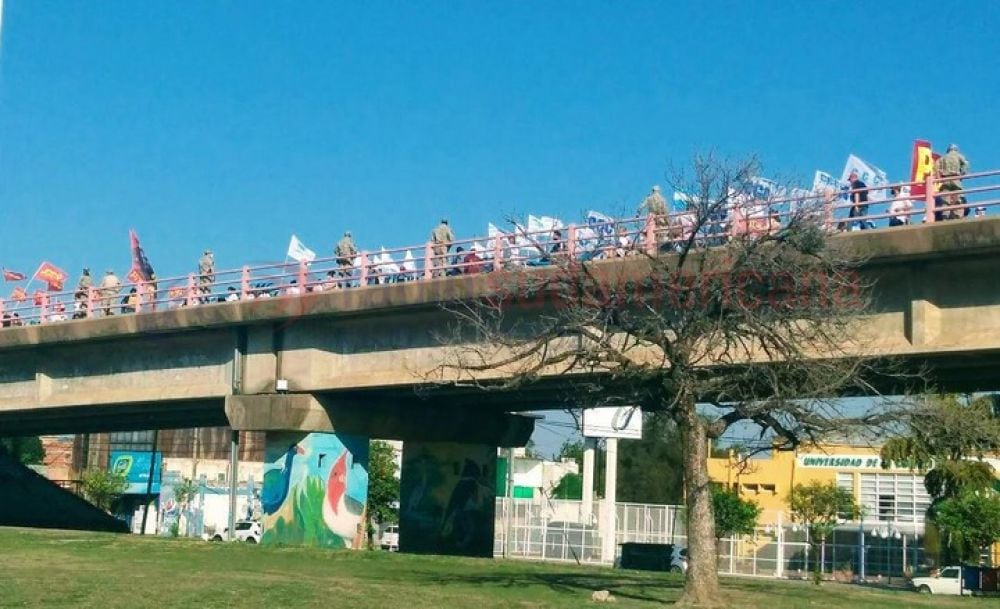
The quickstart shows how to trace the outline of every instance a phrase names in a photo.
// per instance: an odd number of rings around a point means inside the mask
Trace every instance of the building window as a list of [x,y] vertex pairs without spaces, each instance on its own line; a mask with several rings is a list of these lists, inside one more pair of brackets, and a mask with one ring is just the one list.
[[881,494],[878,497],[878,514],[879,520],[886,521],[894,521],[896,516],[895,501],[895,495]]
[[886,522],[906,522],[923,523],[930,500],[925,488],[922,476],[913,474],[861,473],[860,478],[860,491],[859,502],[867,519],[875,519]]
[[837,477],[837,484],[839,488],[846,490],[853,495],[854,493],[854,477],[853,473],[845,472],[838,472]]

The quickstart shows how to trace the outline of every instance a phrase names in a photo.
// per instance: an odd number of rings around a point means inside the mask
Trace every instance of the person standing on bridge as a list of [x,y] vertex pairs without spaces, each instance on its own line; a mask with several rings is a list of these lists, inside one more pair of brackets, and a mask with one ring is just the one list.
[[[868,213],[868,194],[867,185],[860,179],[857,170],[852,170],[849,175],[849,197],[852,204],[849,213],[849,218],[864,218]],[[871,222],[864,220],[857,220],[860,230],[875,228]],[[856,222],[850,221],[849,222],[840,224],[840,230],[850,230]]]
[[663,229],[667,228],[669,221],[667,205],[665,199],[661,194],[659,185],[653,185],[649,194],[638,207],[637,211],[637,215],[642,216],[652,216],[657,228],[657,240],[658,242],[664,237]]
[[101,305],[104,316],[109,316],[113,315],[112,307],[114,306],[121,287],[121,282],[112,269],[108,269],[103,279],[100,287],[101,301]]
[[[447,264],[446,258],[451,245],[455,238],[453,233],[446,218],[442,218],[440,224],[432,230],[431,234],[432,250],[433,256],[431,262],[432,268],[437,269]],[[440,270],[435,270],[433,276],[437,277],[442,274]]]
[[[960,178],[968,173],[970,168],[968,160],[960,153],[957,144],[950,144],[945,155],[936,160],[934,164],[934,177],[944,179],[938,186],[940,193],[961,191],[963,187]],[[943,204],[949,207],[961,204],[965,205],[967,201],[964,196],[958,197],[954,195],[944,195],[938,199],[939,206],[943,198]],[[950,219],[957,219],[959,216],[957,211],[937,211],[935,220]],[[969,216],[970,208],[965,208],[962,217]]]
[[338,267],[338,276],[343,280],[337,287],[349,287],[349,279],[352,273],[355,258],[358,256],[359,252],[353,239],[351,231],[345,231],[343,236],[337,244],[335,248],[335,254]]
[[638,208],[637,213],[640,216],[651,214],[659,216],[667,214],[666,201],[660,191],[660,185],[653,185],[649,195],[643,201]]
[[199,292],[201,296],[200,302],[203,304],[209,302],[209,297],[215,278],[215,269],[214,254],[210,249],[206,249],[199,261],[198,275],[198,280]]
[[90,269],[86,267],[82,269],[82,273],[78,281],[77,287],[74,293],[75,306],[74,307],[75,313],[73,318],[81,318],[86,317],[87,308],[88,308],[90,290],[93,284],[90,273]]

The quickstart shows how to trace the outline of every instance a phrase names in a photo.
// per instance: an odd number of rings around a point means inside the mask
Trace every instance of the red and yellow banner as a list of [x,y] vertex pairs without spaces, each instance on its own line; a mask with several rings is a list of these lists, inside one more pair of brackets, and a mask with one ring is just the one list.
[[61,291],[68,277],[66,272],[47,261],[42,263],[32,278],[45,282],[48,286],[49,291]]
[[926,193],[925,180],[933,171],[935,161],[941,156],[933,152],[931,142],[923,140],[915,140],[912,154],[910,182],[913,182],[911,189],[911,196],[923,197]]

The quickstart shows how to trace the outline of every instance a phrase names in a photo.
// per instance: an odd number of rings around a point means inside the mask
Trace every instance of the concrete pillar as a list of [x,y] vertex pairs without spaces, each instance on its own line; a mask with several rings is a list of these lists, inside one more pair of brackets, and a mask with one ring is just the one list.
[[600,528],[602,539],[602,561],[606,563],[614,562],[616,554],[616,490],[617,468],[617,452],[618,438],[606,438],[606,458],[605,495],[601,518]]
[[405,441],[403,451],[401,477],[400,518],[400,552],[485,557],[493,557],[497,477],[496,470],[496,447],[492,445],[443,442],[425,442]]
[[593,511],[595,454],[597,442],[597,438],[584,438],[583,468],[581,518],[582,524],[590,525],[592,521]]
[[365,436],[323,432],[296,432],[268,431],[265,443],[265,466],[261,494],[263,535],[262,542],[327,547],[363,549],[366,545],[366,518],[367,514],[369,439]]
[[239,458],[239,430],[233,429],[231,433],[229,484],[228,528],[227,540],[232,541],[234,538],[235,532],[237,495],[239,470],[238,466]]

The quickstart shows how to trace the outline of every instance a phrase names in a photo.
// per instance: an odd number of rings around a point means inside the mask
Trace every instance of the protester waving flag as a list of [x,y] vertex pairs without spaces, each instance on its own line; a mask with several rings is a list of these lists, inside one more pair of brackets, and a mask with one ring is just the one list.
[[882,201],[886,199],[886,195],[884,190],[875,188],[883,186],[887,186],[889,182],[886,172],[873,165],[870,164],[853,154],[850,154],[847,161],[840,181],[844,183],[849,183],[849,177],[852,172],[856,172],[859,180],[863,182],[869,188],[875,189],[870,191],[868,195],[868,201]]
[[11,300],[17,302],[24,302],[27,298],[27,294],[26,290],[22,287],[18,286],[19,287],[15,287],[11,295]]
[[42,263],[32,278],[37,279],[46,283],[49,291],[61,291],[68,276],[66,272],[47,261]]
[[151,281],[155,275],[154,271],[145,254],[140,244],[136,233],[134,229],[129,229],[132,264],[131,269],[127,277],[130,282],[135,283],[142,281]]
[[19,272],[13,271],[7,269],[3,269],[2,272],[4,281],[9,282],[13,282],[25,280],[28,277],[24,274]]

